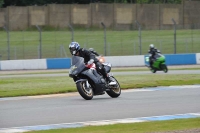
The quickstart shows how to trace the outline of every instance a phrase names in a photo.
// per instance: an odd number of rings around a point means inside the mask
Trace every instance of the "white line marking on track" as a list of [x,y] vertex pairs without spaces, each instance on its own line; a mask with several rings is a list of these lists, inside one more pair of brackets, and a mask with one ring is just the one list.
[[[122,90],[122,93],[133,92],[144,92],[155,91],[170,90],[174,90],[188,88],[200,88],[200,85],[185,85],[181,86],[161,86],[149,88],[134,89]],[[46,95],[30,96],[15,97],[1,98],[0,97],[0,102],[4,101],[15,100],[33,99],[44,98],[57,97],[61,97],[76,96],[78,95],[78,92],[69,92],[71,93],[57,94]]]
[[198,113],[192,113],[182,114],[168,115],[158,116],[144,117],[134,118],[118,119],[110,120],[92,121],[85,122],[69,123],[54,124],[46,125],[42,125],[30,126],[18,127],[4,128],[0,128],[0,133],[18,133],[30,131],[47,130],[54,129],[69,128],[73,128],[89,126],[109,125],[113,124],[128,123],[146,122],[151,121],[171,120],[176,119],[194,118],[200,117],[200,112]]

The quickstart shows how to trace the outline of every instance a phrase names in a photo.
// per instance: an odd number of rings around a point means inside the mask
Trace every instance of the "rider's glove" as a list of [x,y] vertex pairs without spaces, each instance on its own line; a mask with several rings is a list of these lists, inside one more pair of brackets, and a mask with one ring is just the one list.
[[90,65],[95,61],[92,59],[90,59],[87,64]]

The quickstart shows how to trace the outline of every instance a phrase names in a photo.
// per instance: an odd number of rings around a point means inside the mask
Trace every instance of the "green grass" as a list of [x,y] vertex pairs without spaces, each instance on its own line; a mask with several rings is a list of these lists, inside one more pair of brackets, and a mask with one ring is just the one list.
[[[10,53],[11,59],[33,59],[38,58],[39,35],[38,31],[11,31],[10,34]],[[135,55],[139,55],[139,46],[138,31],[134,30],[135,31],[113,31],[109,30],[106,32],[107,46],[107,56]],[[42,35],[42,58],[57,58],[66,56],[71,58],[71,56],[68,50],[68,46],[71,41],[71,32],[67,30],[51,31],[47,31],[43,30]],[[152,43],[159,49],[160,49],[163,54],[170,54],[174,53],[174,39],[173,30],[146,30],[142,32],[142,54],[146,54],[148,50],[149,44]],[[82,47],[88,48],[92,47],[101,54],[104,54],[104,32],[99,30],[74,30],[74,40],[79,42]],[[177,53],[196,53],[200,52],[200,46],[199,44],[200,40],[199,35],[200,37],[200,30],[196,29],[197,30],[177,30]],[[0,59],[6,60],[8,55],[7,52],[7,36],[5,31],[0,31],[0,53],[3,57]],[[64,47],[64,51],[61,47],[62,44]]]
[[[0,81],[0,97],[6,97],[34,95],[49,94],[64,93],[69,92],[73,92],[77,91],[76,88],[75,84],[71,78],[67,76],[65,77],[34,77],[26,78],[28,77],[22,78],[7,78],[3,79],[3,77]],[[121,86],[122,89],[138,88],[151,87],[160,86],[179,85],[183,85],[200,84],[200,75],[196,74],[194,75],[190,74],[184,75],[183,74],[174,76],[175,75],[153,75],[155,74],[149,75],[139,75],[119,76],[115,76],[119,82]]]
[[190,119],[180,119],[164,121],[146,122],[138,123],[124,124],[120,124],[101,126],[91,126],[79,128],[61,129],[54,130],[38,131],[34,131],[29,133],[142,133],[159,132],[181,130],[186,130],[200,128],[200,118],[192,118]]

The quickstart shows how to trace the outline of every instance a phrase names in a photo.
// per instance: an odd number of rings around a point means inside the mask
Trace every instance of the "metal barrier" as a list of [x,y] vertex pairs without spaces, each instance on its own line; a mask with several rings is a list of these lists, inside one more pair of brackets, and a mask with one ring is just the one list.
[[[70,68],[71,64],[71,58],[54,58],[52,59],[42,59],[22,60],[12,60],[0,61],[0,66],[1,70],[20,70],[39,69],[66,69]],[[105,59],[106,62],[110,62],[111,63],[113,67],[126,67],[143,66],[147,63],[145,59],[146,56],[144,55],[138,55],[136,56],[106,56]],[[169,65],[191,65],[200,64],[200,53],[196,53],[198,54],[173,54],[165,55],[166,59],[166,64]]]

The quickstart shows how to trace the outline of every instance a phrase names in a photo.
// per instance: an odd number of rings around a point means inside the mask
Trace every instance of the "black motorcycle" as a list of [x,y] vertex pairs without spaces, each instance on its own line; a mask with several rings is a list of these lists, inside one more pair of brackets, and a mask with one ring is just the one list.
[[[87,100],[91,100],[92,99],[94,95],[102,95],[106,92],[110,97],[115,98],[119,96],[120,96],[121,92],[120,84],[118,82],[112,75],[109,75],[112,80],[116,82],[117,83],[113,85],[109,85],[107,82],[99,72],[97,72],[94,62],[92,65],[86,65],[83,58],[78,56],[73,56],[72,59],[72,65],[69,71],[69,76],[73,78],[76,84],[77,89],[79,93],[83,98]],[[102,63],[108,75],[111,69],[111,64],[109,63]]]

